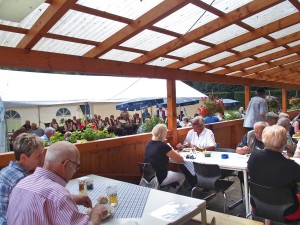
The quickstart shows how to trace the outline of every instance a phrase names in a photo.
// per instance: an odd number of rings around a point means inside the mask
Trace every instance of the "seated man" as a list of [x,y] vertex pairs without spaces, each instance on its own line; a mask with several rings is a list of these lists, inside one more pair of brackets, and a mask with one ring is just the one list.
[[296,149],[296,144],[292,139],[292,138],[289,133],[290,127],[291,127],[290,120],[287,118],[280,118],[277,123],[277,125],[281,126],[285,128],[287,132],[286,137],[287,135],[287,142],[284,149],[289,157],[293,157],[294,154]]
[[55,129],[51,127],[47,127],[45,130],[45,132],[43,136],[40,138],[45,142],[47,142],[48,146],[51,142],[51,139],[50,138],[55,135],[56,130]]
[[264,149],[264,145],[261,139],[262,137],[262,133],[267,124],[266,122],[256,122],[254,125],[254,130],[248,131],[243,137],[241,141],[237,146],[236,151],[239,154],[248,154],[252,152],[254,148],[259,150]]
[[91,210],[90,216],[87,215],[78,211],[76,204],[84,205],[86,207],[92,207],[91,201],[87,195],[82,195],[72,196],[69,191],[65,188],[66,184],[80,167],[80,155],[78,150],[75,145],[65,141],[53,143],[47,150],[47,151],[43,168],[38,167],[32,175],[28,176],[18,183],[11,193],[9,203],[7,214],[7,220],[8,224],[50,224],[61,225],[72,224],[80,225],[87,224],[91,225],[96,224],[100,224],[102,218],[106,217],[108,212],[106,207],[98,204]]
[[[192,123],[193,129],[188,132],[186,138],[184,142],[184,144],[178,143],[175,147],[179,150],[181,150],[186,147],[193,147],[195,146],[199,148],[202,148],[209,151],[214,151],[216,146],[215,138],[213,132],[209,129],[205,128],[205,122],[203,117],[202,116],[198,116],[194,118]],[[180,164],[180,168],[185,175],[188,182],[190,183],[191,187],[195,186],[197,182],[197,178],[196,175],[191,174],[190,172],[184,165]]]
[[42,128],[38,127],[36,123],[32,123],[31,128],[31,132],[29,133],[34,134],[40,137],[44,135],[44,130]]
[[16,161],[10,161],[9,165],[1,170],[0,173],[0,225],[7,225],[6,217],[9,200],[9,196],[12,190],[17,184],[20,180],[27,176],[35,170],[37,166],[42,166],[43,160],[43,155],[44,145],[42,140],[37,136],[33,134],[24,133],[19,135],[13,143],[13,148]]
[[273,112],[269,112],[267,113],[266,114],[266,120],[269,126],[271,126],[277,124],[277,122],[279,118],[278,114],[277,114]]

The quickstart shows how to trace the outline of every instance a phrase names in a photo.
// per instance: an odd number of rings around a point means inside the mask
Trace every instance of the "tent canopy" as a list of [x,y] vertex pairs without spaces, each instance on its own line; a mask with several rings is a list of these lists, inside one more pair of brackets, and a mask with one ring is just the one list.
[[[167,96],[166,80],[160,79],[136,78],[97,76],[67,75],[63,74],[41,73],[18,71],[0,70],[0,95],[6,107],[29,105],[48,105],[87,102],[120,102],[127,101],[134,98],[161,98]],[[180,81],[176,81],[176,97],[195,97],[199,98],[205,96],[200,92]]]

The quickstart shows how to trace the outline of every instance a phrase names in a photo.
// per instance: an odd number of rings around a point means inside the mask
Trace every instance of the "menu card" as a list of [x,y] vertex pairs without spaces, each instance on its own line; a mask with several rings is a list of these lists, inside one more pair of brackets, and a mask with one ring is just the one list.
[[184,204],[172,202],[165,205],[150,213],[150,215],[159,219],[169,222],[169,224],[171,224],[177,221],[191,212],[197,208],[196,206],[192,206],[187,204]]

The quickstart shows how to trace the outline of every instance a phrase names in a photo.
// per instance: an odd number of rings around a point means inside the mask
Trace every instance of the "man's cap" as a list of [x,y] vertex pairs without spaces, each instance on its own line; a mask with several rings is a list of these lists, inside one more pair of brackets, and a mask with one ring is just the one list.
[[266,113],[266,118],[268,119],[275,118],[273,119],[278,119],[279,117],[279,115],[273,112],[270,112]]

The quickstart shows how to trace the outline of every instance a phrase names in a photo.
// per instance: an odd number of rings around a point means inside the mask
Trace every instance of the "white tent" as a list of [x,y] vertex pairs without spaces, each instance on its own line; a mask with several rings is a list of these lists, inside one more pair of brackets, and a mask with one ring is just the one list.
[[[134,78],[97,76],[70,75],[46,73],[39,73],[18,71],[0,70],[0,94],[5,106],[32,105],[46,105],[61,104],[81,102],[121,102],[135,98],[163,97],[167,97],[166,81],[162,79]],[[176,97],[203,97],[205,95],[180,81],[176,81]]]

